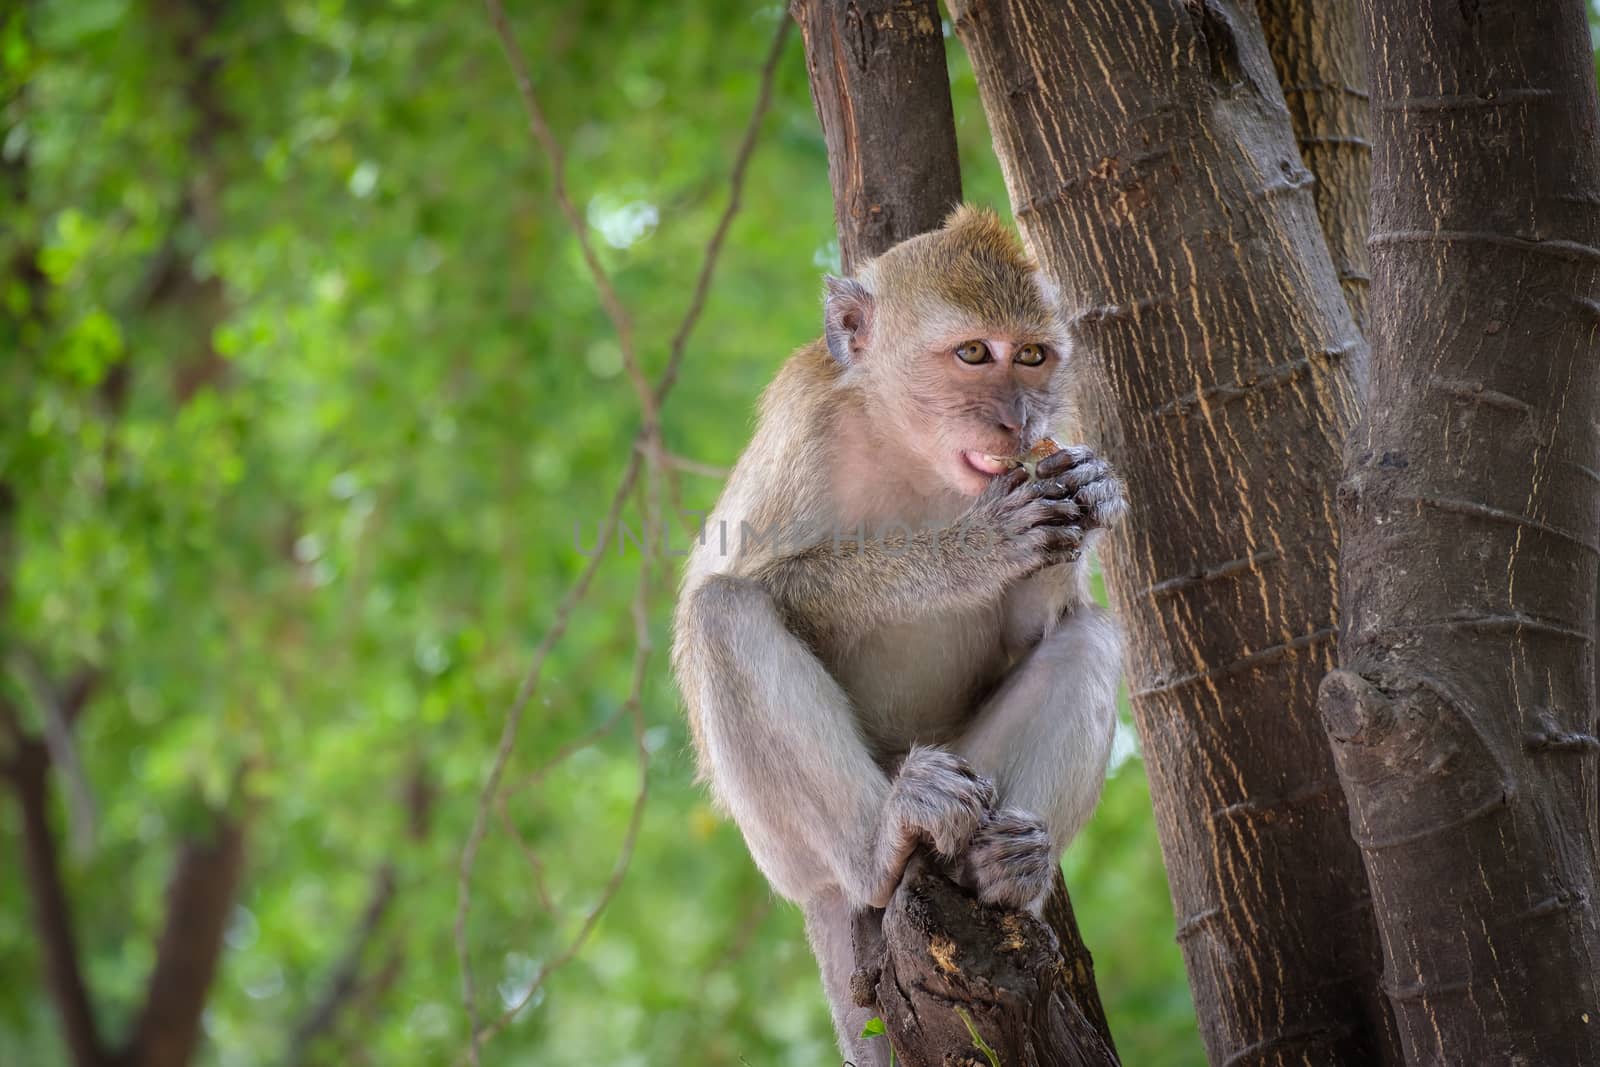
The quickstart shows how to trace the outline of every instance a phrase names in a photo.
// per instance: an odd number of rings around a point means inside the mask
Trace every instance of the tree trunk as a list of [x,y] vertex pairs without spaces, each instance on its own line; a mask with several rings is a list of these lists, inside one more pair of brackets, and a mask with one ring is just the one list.
[[1303,162],[1315,177],[1314,198],[1334,266],[1358,328],[1365,325],[1370,272],[1367,244],[1371,161],[1370,69],[1357,0],[1254,0],[1290,115]]
[[[1060,874],[1041,923],[1029,916],[979,904],[932,867],[915,860],[886,912],[859,915],[856,924],[856,987],[867,1005],[876,1004],[900,1063],[908,1065],[984,1062],[972,1035],[980,1035],[997,1050],[1005,1067],[1079,1064],[1112,1067],[1118,1062],[1086,949]],[[827,143],[842,259],[847,270],[911,236],[937,228],[961,198],[960,174],[940,21],[936,0],[794,0],[792,11],[803,32],[812,91]]]
[[1047,0],[967,0],[953,4],[957,31],[969,50],[1018,221],[1034,252],[1061,287],[1071,315],[1084,411],[1097,441],[1128,481],[1132,514],[1104,551],[1109,588],[1129,634],[1128,670],[1186,962],[1208,1055],[1217,1064],[1397,1063],[1392,1021],[1377,986],[1379,955],[1365,878],[1316,708],[1317,683],[1333,663],[1336,630],[1334,492],[1366,352],[1328,255],[1305,170],[1254,9],[1235,0],[1052,3]]
[[791,10],[802,31],[813,98],[828,147],[829,166],[843,266],[846,271],[907,238],[935,228],[961,200],[961,181],[940,14],[936,0],[792,0]]
[[1376,57],[1372,405],[1352,442],[1344,505],[1344,666],[1322,684],[1323,710],[1379,912],[1389,994],[1410,1064],[1600,1063],[1596,849],[1595,603],[1600,542],[1600,452],[1595,333],[1600,317],[1600,125],[1587,26],[1578,0],[1414,3],[1372,0],[1367,27]]

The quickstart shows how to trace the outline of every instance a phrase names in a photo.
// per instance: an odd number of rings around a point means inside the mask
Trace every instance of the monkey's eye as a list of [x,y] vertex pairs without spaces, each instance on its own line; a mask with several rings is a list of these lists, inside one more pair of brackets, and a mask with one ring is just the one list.
[[1046,358],[1045,350],[1039,344],[1026,344],[1018,347],[1014,354],[1014,361],[1018,364],[1030,367],[1036,367],[1042,364]]
[[971,365],[977,365],[992,361],[990,351],[986,344],[980,341],[971,341],[962,345],[955,350],[956,357],[964,363]]

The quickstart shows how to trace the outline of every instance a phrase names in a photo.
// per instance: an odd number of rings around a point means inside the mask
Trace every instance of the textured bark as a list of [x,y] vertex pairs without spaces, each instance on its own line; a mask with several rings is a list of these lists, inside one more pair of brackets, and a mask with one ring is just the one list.
[[1596,366],[1600,295],[1600,116],[1583,9],[1577,0],[1481,0],[1475,3],[1374,0],[1367,15],[1376,67],[1371,401],[1365,426],[1353,436],[1343,505],[1344,667],[1322,684],[1324,712],[1378,909],[1386,963],[1385,983],[1411,1064],[1600,1063],[1596,849],[1595,604],[1600,533],[1600,378]]
[[[857,953],[879,962],[855,983],[873,997],[903,1067],[938,1067],[987,1064],[983,1045],[1006,1067],[1115,1067],[1118,1061],[1101,1016],[1092,1019],[1083,1008],[1100,1009],[1086,952],[1075,958],[1048,925],[1023,913],[982,905],[920,859],[914,861],[879,923],[857,920]],[[1066,905],[1066,895],[1058,891],[1052,902]],[[1068,907],[1067,923],[1077,932]]]
[[961,199],[961,184],[940,14],[936,0],[793,0],[791,10],[803,33],[812,94],[826,140],[843,266],[846,271],[906,238],[936,228]]
[[1334,495],[1366,351],[1331,264],[1291,125],[1254,9],[1231,0],[1053,3],[1048,0],[975,0],[953,4],[957,31],[970,53],[1020,229],[1062,291],[1070,313],[1088,432],[1129,483],[1131,516],[1103,550],[1109,588],[1129,634],[1128,669],[1166,864],[1203,1038],[1213,1064],[1397,1063],[1393,1025],[1377,986],[1379,955],[1363,871],[1316,708],[1317,683],[1333,663],[1336,628]]
[[1336,272],[1358,327],[1365,327],[1370,271],[1367,243],[1371,162],[1370,71],[1358,0],[1254,0],[1290,115],[1303,162],[1315,177],[1314,198]]
[[[986,1037],[992,1033],[1027,1042],[1000,1058],[1007,1067],[1052,1064],[1116,1065],[1114,1046],[1095,983],[1093,966],[1060,875],[1044,914],[1049,927],[1024,916],[980,906],[943,876],[915,861],[918,874],[908,878],[886,912],[860,915],[855,927],[857,986],[876,1001],[890,1040],[904,1064],[984,1063],[956,1009],[966,1011]],[[791,9],[803,32],[812,91],[826,139],[843,263],[847,270],[911,236],[936,228],[962,199],[958,156],[938,8],[932,0],[794,0]],[[934,972],[927,939],[944,936],[964,963],[959,982]],[[897,995],[914,983],[915,1004]]]

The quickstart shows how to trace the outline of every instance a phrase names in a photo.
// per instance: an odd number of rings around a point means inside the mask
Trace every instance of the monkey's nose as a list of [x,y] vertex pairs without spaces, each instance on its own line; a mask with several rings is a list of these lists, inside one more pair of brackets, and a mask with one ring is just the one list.
[[1005,406],[996,412],[996,419],[999,426],[1007,432],[1014,435],[1020,433],[1024,426],[1026,420],[1020,401]]

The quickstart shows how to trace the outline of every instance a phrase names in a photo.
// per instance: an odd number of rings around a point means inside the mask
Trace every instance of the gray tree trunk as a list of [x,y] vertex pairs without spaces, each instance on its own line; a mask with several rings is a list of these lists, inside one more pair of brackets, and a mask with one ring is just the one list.
[[1324,712],[1378,910],[1389,994],[1410,1064],[1600,1064],[1600,930],[1597,926],[1595,620],[1600,528],[1600,345],[1600,110],[1583,6],[1576,0],[1370,1],[1367,27],[1376,59],[1371,391],[1365,423],[1353,436],[1342,506],[1343,666],[1321,686]]

